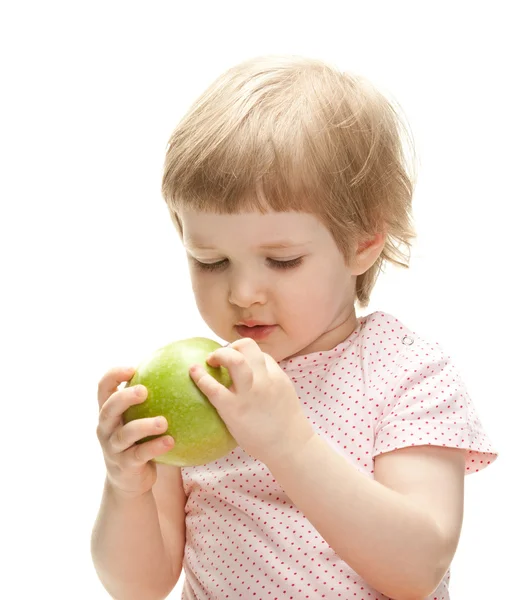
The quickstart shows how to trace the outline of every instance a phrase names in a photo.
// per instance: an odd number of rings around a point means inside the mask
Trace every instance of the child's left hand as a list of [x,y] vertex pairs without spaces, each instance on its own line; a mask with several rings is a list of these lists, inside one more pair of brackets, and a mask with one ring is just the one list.
[[190,369],[190,375],[196,384],[214,406],[237,442],[246,452],[265,463],[275,461],[300,448],[316,434],[302,410],[301,404],[291,381],[271,356],[262,351],[252,338],[243,338],[216,350],[208,357],[207,362],[212,367],[222,366],[227,368],[233,383],[231,387],[227,388],[214,379],[201,365],[193,365]]

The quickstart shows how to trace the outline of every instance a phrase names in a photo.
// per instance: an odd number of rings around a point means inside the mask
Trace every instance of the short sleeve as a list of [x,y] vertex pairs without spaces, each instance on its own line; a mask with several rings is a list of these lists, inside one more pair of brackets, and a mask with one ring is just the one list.
[[498,456],[485,431],[460,375],[450,357],[446,355],[438,344],[434,345],[417,338],[409,338],[409,344],[400,351],[397,368],[386,390],[386,403],[376,425],[373,456],[408,446],[431,445],[466,449],[466,474],[479,471],[493,462]]

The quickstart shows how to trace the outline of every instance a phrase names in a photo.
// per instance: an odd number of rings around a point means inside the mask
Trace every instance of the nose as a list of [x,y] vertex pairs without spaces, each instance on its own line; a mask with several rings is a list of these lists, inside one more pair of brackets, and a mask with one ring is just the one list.
[[230,303],[243,308],[249,307],[256,303],[265,304],[267,296],[263,282],[254,272],[239,274],[232,277],[229,283],[229,301]]

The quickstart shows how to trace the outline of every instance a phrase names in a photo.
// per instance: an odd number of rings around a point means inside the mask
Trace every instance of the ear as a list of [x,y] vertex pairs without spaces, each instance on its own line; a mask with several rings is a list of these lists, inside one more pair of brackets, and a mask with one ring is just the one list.
[[385,245],[386,237],[385,233],[378,233],[372,237],[368,237],[359,242],[357,246],[356,251],[351,264],[352,275],[358,276],[366,272],[373,265],[380,255]]

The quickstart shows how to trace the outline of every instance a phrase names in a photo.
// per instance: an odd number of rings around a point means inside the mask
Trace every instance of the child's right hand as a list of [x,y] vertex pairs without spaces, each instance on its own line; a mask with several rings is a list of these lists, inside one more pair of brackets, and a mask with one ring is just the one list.
[[136,444],[138,440],[150,435],[158,435],[167,430],[167,420],[163,417],[137,419],[124,425],[122,415],[130,405],[142,403],[147,398],[147,389],[141,385],[118,389],[119,384],[130,380],[133,376],[133,369],[127,371],[121,368],[113,368],[103,376],[98,385],[99,421],[97,428],[97,436],[101,445],[107,470],[107,480],[116,492],[126,497],[137,497],[150,490],[155,482],[157,474],[155,463],[150,460],[164,453],[173,447],[175,441],[169,436],[163,436],[147,442]]

